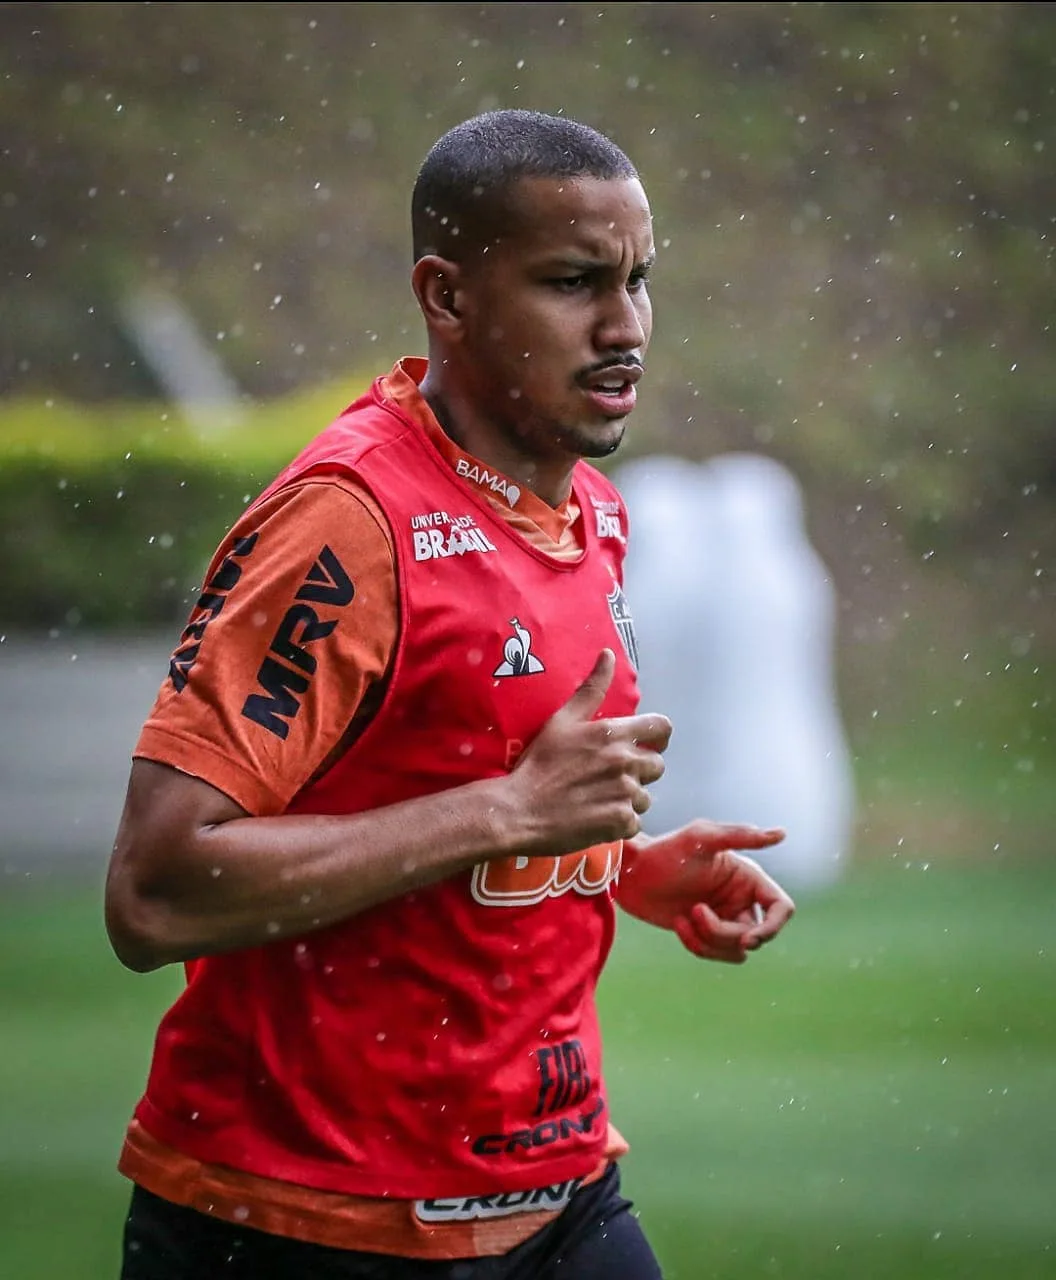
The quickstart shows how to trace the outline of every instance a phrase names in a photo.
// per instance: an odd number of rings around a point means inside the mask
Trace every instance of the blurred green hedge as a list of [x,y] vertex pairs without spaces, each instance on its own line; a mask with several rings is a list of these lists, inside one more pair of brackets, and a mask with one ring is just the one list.
[[325,388],[265,405],[248,405],[236,421],[190,422],[170,410],[147,404],[87,408],[56,400],[5,402],[0,418],[0,630],[27,630],[83,625],[97,629],[130,630],[181,621],[196,596],[211,553],[240,510],[303,445],[366,387],[364,383]]

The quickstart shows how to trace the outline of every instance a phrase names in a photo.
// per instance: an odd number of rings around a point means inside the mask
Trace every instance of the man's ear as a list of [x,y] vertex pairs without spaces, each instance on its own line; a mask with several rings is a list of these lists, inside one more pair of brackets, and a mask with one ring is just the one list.
[[460,301],[462,278],[460,264],[436,255],[426,255],[417,260],[412,270],[411,283],[420,308],[429,330],[441,333],[450,338],[457,336],[462,327],[462,315]]

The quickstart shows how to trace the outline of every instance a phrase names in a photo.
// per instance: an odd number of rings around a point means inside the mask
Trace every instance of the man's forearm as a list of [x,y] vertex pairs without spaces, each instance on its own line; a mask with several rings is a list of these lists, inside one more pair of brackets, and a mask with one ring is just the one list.
[[489,857],[505,855],[517,835],[499,778],[353,815],[242,816],[207,825],[181,837],[178,846],[146,853],[130,848],[122,858],[121,841],[135,838],[122,830],[107,889],[108,922],[116,953],[129,967],[145,970],[210,954],[245,948],[319,929],[405,893],[462,871]]

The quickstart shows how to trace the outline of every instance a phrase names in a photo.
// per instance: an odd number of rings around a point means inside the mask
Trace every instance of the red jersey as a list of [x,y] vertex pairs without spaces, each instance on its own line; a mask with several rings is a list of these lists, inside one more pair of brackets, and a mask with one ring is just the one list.
[[[303,938],[189,964],[187,989],[163,1020],[139,1121],[157,1139],[197,1159],[267,1177],[350,1194],[423,1199],[535,1188],[591,1172],[604,1150],[607,1121],[593,990],[614,931],[611,883],[619,869],[618,846],[573,855],[489,863]],[[573,492],[585,516],[585,550],[576,562],[548,557],[519,538],[478,491],[460,483],[410,419],[376,387],[307,449],[258,501],[314,472],[342,472],[367,485],[391,526],[398,569],[400,632],[385,700],[364,734],[338,762],[294,796],[287,812],[352,813],[502,773],[587,674],[603,646],[617,651],[617,672],[601,715],[630,714],[638,702],[619,574],[622,546],[619,499],[607,481],[584,463],[576,467]],[[263,744],[288,734],[315,668],[311,645],[335,629],[356,588],[347,569],[325,543],[295,590],[241,712]]]

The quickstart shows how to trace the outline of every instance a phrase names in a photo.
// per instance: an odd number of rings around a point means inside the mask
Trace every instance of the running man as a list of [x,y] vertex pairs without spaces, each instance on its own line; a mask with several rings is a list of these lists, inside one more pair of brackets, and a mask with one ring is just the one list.
[[632,612],[620,585],[628,522],[618,491],[586,460],[614,452],[635,403],[651,329],[648,277],[654,256],[651,211],[634,166],[616,145],[586,125],[529,111],[497,111],[464,122],[434,143],[412,192],[413,286],[428,336],[428,358],[404,358],[314,439],[249,507],[221,543],[138,743],[107,882],[106,918],[115,953],[134,971],[182,962],[187,986],[161,1021],[145,1091],[129,1124],[119,1166],[134,1185],[124,1244],[123,1280],[367,1278],[374,1280],[656,1280],[660,1268],[619,1186],[618,1158],[628,1149],[608,1114],[594,989],[613,940],[617,907],[670,932],[698,957],[738,963],[782,929],[794,910],[790,897],[743,852],[776,844],[783,832],[702,821],[652,838],[640,826],[672,727],[664,714],[638,711]]

